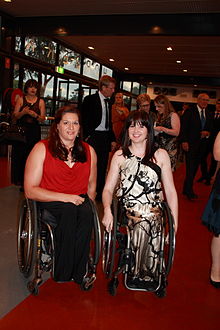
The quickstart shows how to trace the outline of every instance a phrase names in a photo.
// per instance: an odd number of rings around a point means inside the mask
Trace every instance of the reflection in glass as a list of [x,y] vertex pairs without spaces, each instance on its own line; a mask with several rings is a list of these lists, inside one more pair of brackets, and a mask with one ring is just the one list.
[[69,81],[65,80],[58,78],[57,87],[57,98],[59,99],[63,99],[67,100],[67,84],[68,82]]
[[31,36],[33,37],[25,37],[25,55],[28,56],[35,58],[48,63],[55,64],[56,47],[56,43],[53,41],[44,37],[37,37]]
[[72,102],[78,102],[79,88],[79,84],[73,81],[69,81],[69,87],[68,96],[68,100]]
[[17,52],[21,52],[21,37],[16,37],[15,40],[15,51]]
[[132,93],[136,95],[139,95],[140,84],[136,82],[133,82],[132,89]]
[[113,71],[113,70],[103,65],[102,66],[102,70],[101,75],[108,75],[112,77]]
[[83,70],[83,75],[84,75],[91,78],[98,80],[99,79],[100,65],[100,64],[88,58],[86,58],[84,59]]
[[131,82],[129,81],[123,81],[123,86],[122,84],[123,88],[122,86],[123,90],[130,92],[131,92]]
[[130,110],[133,111],[133,110],[137,110],[137,105],[136,98],[131,98],[131,106]]
[[148,92],[147,91],[147,87],[143,85],[141,85],[140,90],[140,94]]
[[72,50],[69,49],[64,47],[65,46],[60,45],[59,60],[59,66],[63,67],[65,69],[69,70],[73,72],[80,73],[81,63],[81,55]]

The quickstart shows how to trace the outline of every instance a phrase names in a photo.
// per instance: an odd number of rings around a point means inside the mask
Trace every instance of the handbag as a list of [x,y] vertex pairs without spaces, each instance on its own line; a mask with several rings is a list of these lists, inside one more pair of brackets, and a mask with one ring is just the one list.
[[24,129],[20,126],[16,124],[12,123],[5,122],[1,122],[0,125],[0,143],[11,144],[18,142],[21,143],[26,143],[26,139]]

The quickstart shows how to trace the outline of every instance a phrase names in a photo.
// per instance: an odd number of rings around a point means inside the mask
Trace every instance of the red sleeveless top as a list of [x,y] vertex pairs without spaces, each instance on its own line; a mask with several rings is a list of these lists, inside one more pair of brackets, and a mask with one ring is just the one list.
[[83,142],[83,145],[86,150],[87,161],[84,163],[76,162],[71,169],[64,161],[59,159],[52,156],[48,148],[48,140],[43,140],[40,142],[44,143],[46,149],[46,153],[43,168],[43,173],[41,182],[39,186],[48,190],[63,193],[80,195],[81,194],[86,194],[88,189],[88,185],[90,173],[91,163],[91,156],[89,146],[88,144]]

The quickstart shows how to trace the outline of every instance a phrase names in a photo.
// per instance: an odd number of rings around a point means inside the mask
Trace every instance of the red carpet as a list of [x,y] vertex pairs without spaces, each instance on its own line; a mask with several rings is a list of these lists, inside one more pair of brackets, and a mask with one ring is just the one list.
[[[209,249],[211,234],[201,224],[200,218],[209,194],[210,188],[202,184],[196,183],[195,190],[199,195],[199,200],[191,203],[179,194],[180,213],[179,228],[177,236],[177,244],[174,265],[170,275],[167,297],[160,299],[151,293],[129,291],[120,283],[116,297],[110,296],[105,288],[107,283],[101,271],[101,261],[99,267],[98,278],[93,289],[88,292],[83,292],[73,283],[59,284],[49,280],[41,287],[39,297],[30,296],[2,319],[0,323],[0,329],[32,330],[47,329],[96,329],[100,330],[135,329],[189,330],[193,329],[208,330],[219,330],[220,292],[211,286],[208,281],[209,277],[210,257]],[[181,192],[184,167],[182,166],[175,174],[175,178],[177,191]]]

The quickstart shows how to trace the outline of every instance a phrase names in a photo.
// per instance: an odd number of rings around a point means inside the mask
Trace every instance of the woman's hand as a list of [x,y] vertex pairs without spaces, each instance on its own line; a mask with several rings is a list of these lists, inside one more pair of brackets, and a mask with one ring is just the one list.
[[69,195],[69,199],[68,197],[67,202],[73,203],[74,205],[78,205],[77,206],[82,204],[85,200],[86,199],[78,195]]
[[104,209],[104,215],[102,220],[102,224],[103,224],[107,232],[111,232],[113,225],[113,216],[110,209],[106,209],[105,211]]

